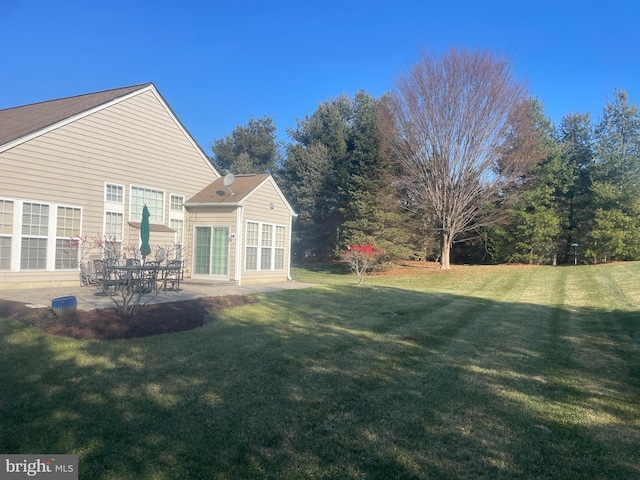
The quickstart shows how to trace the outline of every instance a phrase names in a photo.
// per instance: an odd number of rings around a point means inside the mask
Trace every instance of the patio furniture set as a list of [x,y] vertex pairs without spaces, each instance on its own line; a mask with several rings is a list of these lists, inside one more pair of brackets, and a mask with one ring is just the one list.
[[79,265],[82,285],[96,285],[101,288],[101,293],[107,295],[138,293],[144,294],[148,293],[157,294],[161,291],[165,293],[169,290],[179,291],[180,282],[183,276],[183,265],[181,260],[170,260],[166,262],[152,261],[141,262],[130,258],[123,263],[95,259],[91,270],[84,262]]

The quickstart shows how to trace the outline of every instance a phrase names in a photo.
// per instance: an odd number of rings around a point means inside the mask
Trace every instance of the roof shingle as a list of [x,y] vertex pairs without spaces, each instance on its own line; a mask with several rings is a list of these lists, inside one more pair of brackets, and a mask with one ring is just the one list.
[[73,116],[133,92],[151,85],[151,82],[137,85],[48,101],[0,110],[0,146],[45,128]]
[[268,178],[269,174],[249,174],[245,175],[236,175],[232,184],[228,187],[224,186],[224,177],[219,178],[206,187],[187,201],[185,203],[186,206],[193,205],[208,205],[217,204],[221,205],[228,204],[236,204],[240,202],[261,184],[264,180]]

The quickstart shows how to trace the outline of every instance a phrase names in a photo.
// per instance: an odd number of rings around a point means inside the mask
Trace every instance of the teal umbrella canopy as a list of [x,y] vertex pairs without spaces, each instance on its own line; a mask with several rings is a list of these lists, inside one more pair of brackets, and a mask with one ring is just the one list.
[[148,209],[146,205],[143,208],[142,217],[142,221],[140,227],[140,236],[141,242],[140,251],[143,258],[144,258],[151,253],[151,249],[149,243],[150,233],[150,229],[149,220],[150,214]]

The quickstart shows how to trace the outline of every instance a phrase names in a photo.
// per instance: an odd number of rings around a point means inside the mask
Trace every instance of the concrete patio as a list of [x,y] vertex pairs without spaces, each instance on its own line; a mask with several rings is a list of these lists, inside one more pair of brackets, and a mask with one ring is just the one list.
[[[173,291],[161,292],[155,296],[151,295],[143,297],[143,303],[154,304],[181,301],[213,296],[244,295],[279,291],[289,289],[300,289],[315,286],[314,284],[293,281],[285,282],[239,286],[219,284],[205,284],[186,281],[180,283],[180,292]],[[51,308],[53,298],[71,295],[77,297],[78,310],[90,310],[98,308],[110,308],[116,306],[110,297],[103,295],[99,287],[91,286],[79,286],[75,287],[64,287],[21,289],[0,290],[0,299],[20,302],[36,308]],[[121,297],[115,295],[116,300]]]

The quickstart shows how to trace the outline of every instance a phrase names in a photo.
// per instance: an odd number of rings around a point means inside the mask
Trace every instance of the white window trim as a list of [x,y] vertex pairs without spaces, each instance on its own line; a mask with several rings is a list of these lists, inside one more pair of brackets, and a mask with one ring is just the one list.
[[[78,267],[56,269],[55,266],[56,258],[55,258],[57,247],[57,241],[61,239],[67,239],[71,240],[80,236],[82,231],[82,227],[83,209],[80,207],[73,207],[68,205],[60,204],[53,204],[53,207],[49,207],[55,209],[55,218],[52,222],[50,217],[49,225],[55,229],[53,233],[53,256],[52,260],[53,264],[53,269],[56,271],[72,271]],[[60,207],[78,209],[80,210],[80,232],[70,237],[57,237],[57,228],[58,208]],[[47,264],[49,261],[49,255],[47,258]],[[76,257],[76,262],[80,260]],[[76,253],[79,255],[79,251]],[[80,248],[80,245],[77,247]]]
[[[103,215],[102,228],[102,236],[107,240],[107,223],[106,221],[107,217],[107,213],[121,214],[122,222],[121,220],[120,230],[123,237],[124,237],[125,228],[124,230],[125,216],[124,211],[119,211],[108,208],[105,208]],[[122,242],[124,238],[116,238],[117,241]]]
[[21,230],[22,226],[21,221],[23,208],[22,207],[22,201],[18,200],[14,200],[14,219],[12,236],[11,251],[12,258],[10,268],[12,272],[16,272],[20,271],[21,257],[21,245],[22,241]]
[[[286,225],[268,222],[262,222],[254,220],[246,220],[244,227],[245,239],[247,238],[248,224],[251,223],[258,224],[258,246],[248,245],[245,240],[244,251],[243,272],[262,272],[266,271],[273,272],[281,272],[286,271],[286,262],[283,262],[283,268],[275,269],[275,253],[276,249],[281,249],[284,247],[276,247],[276,235],[277,227],[283,227],[285,230],[285,240],[287,237],[287,230]],[[257,248],[257,262],[256,269],[247,269],[246,259],[248,247]],[[271,238],[271,246],[263,246],[261,241],[262,239],[263,225],[268,225],[272,227]],[[262,248],[269,248],[271,251],[270,268],[266,269],[262,268]],[[286,244],[285,242],[284,252],[286,257]]]
[[162,213],[160,222],[151,221],[151,223],[160,224],[165,224],[165,220],[166,218],[165,213],[167,209],[167,191],[163,189],[152,187],[140,185],[135,185],[131,184],[129,188],[129,211],[128,215],[129,221],[137,221],[141,220],[133,216],[133,198],[132,189],[140,189],[149,190],[162,193],[163,198],[162,203]]
[[[170,218],[176,218],[183,219],[184,217],[184,208],[185,196],[180,194],[170,193],[169,196],[169,206]],[[182,207],[180,210],[176,210],[172,209],[171,205],[171,201],[172,197],[178,197],[182,199]]]
[[[66,207],[80,210],[80,223],[78,235],[82,236],[83,232],[84,210],[83,206],[77,205],[51,202],[31,199],[21,199],[2,197],[3,200],[12,201],[14,206],[13,217],[14,218],[11,239],[11,249],[10,272],[36,272],[41,271],[64,272],[72,271],[72,269],[55,269],[55,265],[56,245],[59,238],[67,238],[57,236],[57,215],[58,207]],[[23,205],[26,203],[45,205],[49,206],[48,229],[47,237],[22,234],[22,223]],[[23,237],[30,238],[46,238],[47,251],[45,269],[21,269],[22,243]]]
[[[107,213],[111,213],[122,214],[122,221],[120,229],[124,238],[124,224],[125,220],[126,189],[125,185],[114,182],[105,182],[104,187],[104,197],[103,195],[104,203],[102,225],[102,236],[106,238]],[[122,188],[122,192],[123,198],[122,202],[107,201],[107,186],[110,185]],[[117,238],[116,240],[122,242],[123,238]]]
[[[178,220],[182,221],[183,225],[182,239],[177,238],[178,233],[177,231],[174,240],[175,245],[184,245],[184,228],[186,223],[185,220],[185,210],[184,208],[185,196],[180,194],[170,193],[169,196],[169,216],[168,225],[171,229],[171,220]],[[183,205],[181,210],[173,210],[171,207],[171,201],[172,197],[178,197],[182,199],[182,205]]]
[[[125,212],[124,208],[126,203],[126,190],[125,185],[120,184],[113,182],[105,182],[104,187],[104,195],[103,197],[105,210],[108,210],[124,214]],[[107,186],[109,185],[122,188],[123,201],[119,202],[107,201]]]
[[[15,256],[16,240],[15,236],[16,228],[17,200],[5,197],[0,197],[0,201],[11,202],[13,206],[12,219],[11,232],[4,234],[0,234],[0,237],[9,239],[11,252],[9,260],[9,271],[13,271],[13,265],[16,255]],[[0,270],[5,272],[8,270]]]

